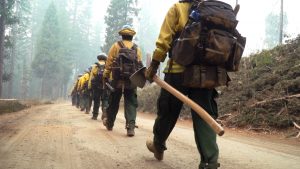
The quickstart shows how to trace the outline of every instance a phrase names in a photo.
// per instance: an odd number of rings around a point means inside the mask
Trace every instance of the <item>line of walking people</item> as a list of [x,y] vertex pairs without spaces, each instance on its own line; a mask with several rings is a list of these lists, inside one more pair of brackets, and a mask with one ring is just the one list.
[[[164,72],[164,80],[178,91],[187,96],[206,111],[215,120],[218,116],[218,108],[215,99],[218,95],[215,89],[216,87],[227,85],[230,80],[227,72],[233,72],[238,71],[239,63],[241,59],[246,42],[246,38],[241,36],[236,27],[238,22],[236,16],[239,10],[238,3],[234,9],[228,4],[221,1],[209,0],[179,0],[179,2],[174,3],[167,13],[162,24],[150,65],[145,71],[145,78],[152,83],[155,76],[161,63],[168,59]],[[136,33],[130,26],[126,25],[118,32],[122,39],[112,45],[107,58],[104,62],[105,66],[101,79],[97,79],[93,88],[93,76],[98,73],[93,73],[93,67],[80,77],[79,77],[75,86],[77,102],[73,104],[81,105],[81,111],[85,110],[89,112],[90,103],[88,98],[90,97],[89,93],[85,93],[85,85],[88,91],[92,90],[94,100],[93,119],[97,119],[99,104],[99,94],[102,99],[102,109],[103,123],[108,131],[113,130],[114,124],[119,107],[121,97],[124,96],[124,114],[126,121],[127,136],[135,136],[134,132],[136,120],[137,96],[137,87],[128,79],[132,74],[143,67],[141,51],[136,44],[132,42],[133,37]],[[167,149],[167,140],[169,136],[174,128],[182,108],[183,104],[180,100],[164,89],[161,89],[157,102],[157,116],[153,128],[153,138],[146,141],[146,146],[158,161],[163,160],[164,153]],[[219,151],[216,134],[210,126],[191,108],[193,124],[194,135],[200,159],[199,169],[217,169],[220,165],[218,161],[219,157]],[[105,84],[110,84],[114,89],[108,97],[104,94],[107,88]],[[89,83],[85,84],[87,79],[89,75]],[[98,95],[93,92],[99,91]],[[97,84],[102,82],[102,85]]]
[[102,109],[102,119],[104,118],[106,113],[106,109],[108,106],[108,100],[109,92],[103,84],[103,82],[102,78],[105,67],[105,65],[107,58],[106,53],[105,55],[104,53],[97,56],[98,62],[95,63],[85,70],[83,74],[79,74],[75,82],[71,93],[72,99],[72,105],[78,107],[81,111],[85,111],[86,114],[89,114],[92,104],[93,106],[92,114],[93,114],[92,118],[93,120],[97,120],[99,112],[100,103],[102,102],[101,111]]
[[131,137],[135,135],[136,117],[137,113],[136,109],[138,105],[137,100],[137,87],[130,82],[129,78],[134,72],[143,67],[141,50],[136,44],[132,42],[133,38],[136,33],[132,27],[125,24],[119,32],[119,34],[123,39],[113,44],[107,56],[103,54],[97,56],[98,62],[86,69],[84,73],[79,75],[75,83],[71,94],[72,96],[72,104],[88,114],[93,103],[92,119],[97,120],[99,112],[100,102],[102,103],[101,106],[102,114],[101,119],[104,125],[110,132],[113,128],[114,124],[119,108],[121,97],[124,96],[124,114],[126,121],[125,129],[127,130],[127,135]]

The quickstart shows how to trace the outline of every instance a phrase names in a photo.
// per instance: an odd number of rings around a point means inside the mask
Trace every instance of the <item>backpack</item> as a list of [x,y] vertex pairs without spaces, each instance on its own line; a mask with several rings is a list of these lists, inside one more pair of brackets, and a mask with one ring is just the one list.
[[242,56],[246,41],[246,39],[240,35],[236,28],[238,22],[236,18],[237,6],[234,11],[229,4],[220,1],[212,0],[191,0],[192,4],[189,13],[189,19],[179,37],[179,38],[174,41],[174,45],[172,48],[172,59],[177,63],[184,66],[193,65],[198,65],[219,66],[223,68],[227,71],[238,71],[239,64]]
[[103,88],[103,82],[102,82],[104,70],[105,69],[105,65],[102,65],[97,62],[95,64],[97,67],[98,68],[97,73],[91,81],[92,87],[93,88]]
[[137,46],[138,45],[134,44],[131,49],[127,48],[122,41],[119,41],[118,44],[120,47],[118,54],[118,55],[114,61],[113,62],[113,68],[112,75],[114,80],[121,80],[130,81],[129,78],[130,76],[138,70],[139,66],[137,54]]

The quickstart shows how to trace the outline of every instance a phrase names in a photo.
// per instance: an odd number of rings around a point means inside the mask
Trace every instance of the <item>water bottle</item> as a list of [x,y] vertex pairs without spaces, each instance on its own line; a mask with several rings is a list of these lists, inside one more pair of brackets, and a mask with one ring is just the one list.
[[194,22],[199,22],[200,21],[200,17],[201,17],[199,12],[196,10],[192,10],[192,11],[189,16],[190,19]]

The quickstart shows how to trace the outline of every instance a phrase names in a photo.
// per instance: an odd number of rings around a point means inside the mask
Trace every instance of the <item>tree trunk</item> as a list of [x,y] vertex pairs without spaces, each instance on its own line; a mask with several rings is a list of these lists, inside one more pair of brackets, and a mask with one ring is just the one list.
[[6,7],[6,0],[0,0],[0,10],[1,14],[0,19],[0,99],[2,95],[3,76],[4,66],[3,67],[4,53],[4,45],[5,31],[5,27]]
[[27,98],[28,94],[28,80],[29,78],[27,66],[27,62],[28,61],[24,60],[23,65],[23,70],[21,80],[21,98],[23,99]]
[[40,93],[41,99],[44,99],[45,91],[46,90],[45,87],[45,79],[43,78],[41,78],[41,95]]
[[16,30],[13,30],[12,35],[13,36],[12,41],[12,46],[13,44],[11,51],[10,65],[10,69],[9,71],[11,75],[11,77],[9,81],[8,90],[8,97],[11,98],[13,97],[13,89],[15,76],[14,71],[15,66],[16,50],[16,37],[17,35]]

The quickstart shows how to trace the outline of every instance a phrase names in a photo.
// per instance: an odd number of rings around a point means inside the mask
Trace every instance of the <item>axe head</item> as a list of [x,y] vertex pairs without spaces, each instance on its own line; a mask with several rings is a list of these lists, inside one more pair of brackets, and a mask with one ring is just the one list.
[[146,69],[146,67],[144,67],[140,69],[130,76],[130,79],[133,84],[141,88],[143,88],[144,87],[146,83],[146,79],[144,73]]

